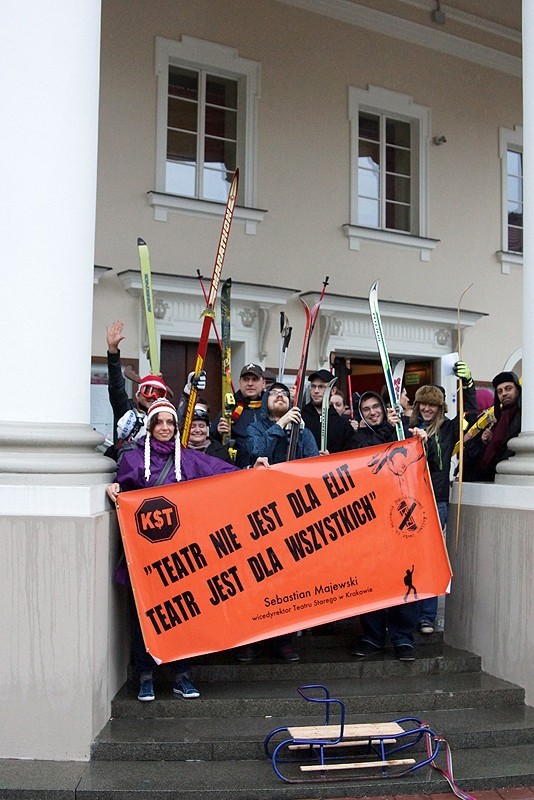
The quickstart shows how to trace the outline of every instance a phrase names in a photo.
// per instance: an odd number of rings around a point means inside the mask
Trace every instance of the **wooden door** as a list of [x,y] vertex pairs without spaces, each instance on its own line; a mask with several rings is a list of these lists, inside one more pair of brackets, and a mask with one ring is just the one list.
[[[178,403],[189,374],[195,367],[198,344],[194,342],[188,342],[169,340],[161,340],[161,368],[164,379],[174,393],[174,402]],[[222,395],[221,382],[221,358],[219,345],[209,343],[204,364],[204,368],[207,374],[207,388],[201,394],[208,402],[210,410],[210,418],[212,419],[220,412]]]

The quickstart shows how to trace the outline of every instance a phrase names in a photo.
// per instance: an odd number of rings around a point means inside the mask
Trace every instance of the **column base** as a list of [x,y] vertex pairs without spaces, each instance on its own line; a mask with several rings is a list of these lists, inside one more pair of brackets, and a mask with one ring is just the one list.
[[534,485],[534,432],[528,431],[526,432],[521,432],[518,437],[509,441],[508,446],[516,453],[513,457],[502,462],[497,467],[497,474],[494,482],[498,484],[519,485]]
[[107,458],[95,449],[104,442],[102,435],[93,430],[89,425],[73,423],[26,423],[1,421],[0,426],[0,485],[24,483],[26,485],[76,485],[99,484],[107,480],[116,467],[112,459]]

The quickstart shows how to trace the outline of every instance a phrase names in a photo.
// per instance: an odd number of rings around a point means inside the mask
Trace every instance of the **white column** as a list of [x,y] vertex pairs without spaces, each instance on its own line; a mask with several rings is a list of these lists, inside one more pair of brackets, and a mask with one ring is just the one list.
[[0,627],[1,632],[0,667],[3,683],[0,758],[80,760],[89,758],[91,740],[109,717],[110,701],[125,675],[119,627],[123,620],[110,576],[117,558],[117,535],[114,512],[105,503],[105,487],[114,464],[94,449],[102,438],[89,427],[90,369],[97,154],[100,29],[100,0],[2,0],[0,7],[0,107],[2,111],[0,158],[0,257],[2,281],[0,323],[1,376],[0,429]]
[[59,483],[90,483],[100,479],[110,466],[94,449],[100,438],[89,427],[90,373],[96,184],[100,30],[100,0],[54,0],[53,4],[36,0],[4,0],[0,13],[0,93],[2,113],[2,145],[0,149],[1,192],[0,197],[2,284],[2,311],[0,318],[3,387],[0,408],[0,484],[18,484],[23,474],[25,483],[46,483],[51,473]]
[[522,7],[523,59],[523,170],[524,182],[523,186],[524,206],[523,222],[524,226],[523,257],[523,317],[522,340],[522,431],[519,437],[510,442],[510,448],[516,452],[514,457],[499,464],[497,470],[496,483],[534,485],[534,319],[531,312],[534,302],[534,51],[534,2],[523,2]]

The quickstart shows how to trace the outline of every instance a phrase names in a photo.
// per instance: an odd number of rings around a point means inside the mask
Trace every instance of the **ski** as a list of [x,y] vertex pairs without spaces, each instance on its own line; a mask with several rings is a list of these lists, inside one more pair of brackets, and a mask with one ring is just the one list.
[[237,454],[231,435],[232,414],[236,406],[231,377],[231,277],[223,283],[221,290],[221,354],[222,376],[222,417],[228,422],[229,432],[222,435],[222,444],[227,447],[230,456],[234,462]]
[[393,371],[393,382],[394,390],[396,401],[396,406],[401,410],[400,412],[402,415],[402,407],[400,402],[405,368],[405,361],[406,360],[402,359],[397,362]]
[[285,370],[285,366],[287,354],[287,351],[291,337],[292,329],[289,325],[287,314],[284,312],[280,312],[280,348],[279,369],[277,378],[278,382],[283,383]]
[[[194,377],[198,377],[202,370],[207,350],[210,329],[215,315],[215,304],[231,226],[238,191],[239,169],[236,168],[231,184],[223,221],[206,307],[202,313],[203,319],[194,372]],[[197,394],[196,389],[192,384],[184,420],[181,439],[183,446],[187,447]]]
[[[379,281],[377,279],[370,288],[369,297],[369,306],[379,354],[385,378],[390,404],[397,412],[401,416],[402,410],[399,405],[396,397],[394,381],[388,353],[383,334],[378,304],[378,285]],[[397,439],[401,440],[405,438],[403,426],[400,420],[395,426]]]
[[337,377],[334,377],[329,383],[325,389],[322,400],[321,419],[321,436],[320,440],[321,444],[320,449],[322,452],[327,450],[328,420],[330,399],[334,385],[337,381]]
[[150,364],[151,373],[154,375],[161,375],[156,330],[151,276],[149,252],[147,244],[142,238],[138,238],[137,242],[140,265],[144,303],[146,324],[148,339],[148,347],[147,354]]
[[[304,396],[305,378],[311,336],[313,332],[319,311],[329,279],[326,275],[318,302],[311,309],[301,297],[300,300],[304,307],[306,317],[305,330],[300,365],[297,374],[295,385],[295,396],[294,405],[301,409]],[[291,426],[288,449],[287,460],[294,460],[296,456],[300,426],[294,423]]]

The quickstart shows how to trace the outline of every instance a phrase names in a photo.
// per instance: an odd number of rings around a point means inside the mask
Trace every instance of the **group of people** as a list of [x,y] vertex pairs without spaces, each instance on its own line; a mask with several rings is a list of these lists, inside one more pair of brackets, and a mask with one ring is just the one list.
[[[192,385],[200,394],[206,387],[206,376],[190,374],[178,403],[174,406],[171,393],[161,376],[149,375],[139,381],[135,403],[128,398],[121,366],[119,345],[122,340],[122,323],[116,322],[107,329],[109,393],[118,435],[111,454],[117,459],[117,475],[107,492],[113,502],[120,492],[231,472],[242,468],[263,468],[286,460],[290,429],[298,425],[297,459],[367,447],[396,441],[399,423],[407,436],[419,436],[424,443],[440,521],[445,529],[451,480],[451,462],[460,431],[460,418],[448,419],[445,391],[438,385],[419,386],[411,407],[404,390],[402,414],[387,406],[380,392],[366,391],[359,395],[352,419],[347,415],[344,401],[334,387],[329,408],[326,448],[321,451],[321,418],[324,393],[333,376],[324,368],[308,375],[310,401],[301,409],[293,404],[290,387],[265,375],[261,366],[252,362],[242,367],[230,421],[222,412],[210,423],[209,408],[199,395],[195,406],[188,448],[180,447],[180,430]],[[481,418],[471,372],[465,362],[458,361],[454,369],[461,382],[467,425],[465,452],[466,473],[474,480],[493,480],[497,463],[511,454],[506,443],[520,431],[520,383],[515,373],[499,373],[492,382],[495,390],[493,416],[484,408],[484,426],[476,427]],[[403,661],[414,660],[414,633],[433,634],[438,598],[430,598],[360,615],[362,635],[351,652],[360,659],[383,651],[388,634],[396,656]],[[139,701],[154,700],[153,674],[155,663],[144,647],[140,626],[134,614],[133,655],[140,678]],[[200,696],[192,681],[189,663],[175,662],[174,693],[187,699]],[[300,660],[291,635],[273,638],[268,642],[275,655],[290,663]],[[261,654],[261,644],[239,648],[236,658],[245,664]],[[232,456],[223,442],[231,434]]]

